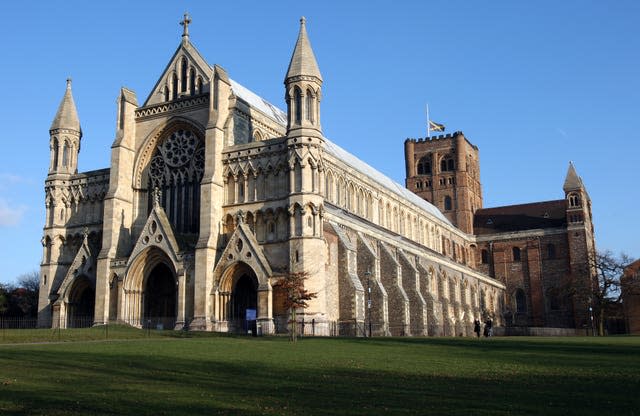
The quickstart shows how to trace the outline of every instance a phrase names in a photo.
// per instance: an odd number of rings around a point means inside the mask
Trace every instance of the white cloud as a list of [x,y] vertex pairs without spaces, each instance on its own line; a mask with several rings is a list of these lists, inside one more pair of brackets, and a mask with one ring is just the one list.
[[20,206],[12,207],[5,199],[0,199],[0,227],[7,227],[14,226],[18,225],[21,221],[26,211],[26,206]]

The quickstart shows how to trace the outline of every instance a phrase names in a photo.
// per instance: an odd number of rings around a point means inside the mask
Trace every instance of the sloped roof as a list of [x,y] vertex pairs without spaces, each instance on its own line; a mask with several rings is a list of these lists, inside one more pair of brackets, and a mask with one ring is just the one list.
[[71,88],[71,79],[67,79],[67,84],[65,93],[61,101],[56,114],[49,130],[65,129],[74,130],[78,132],[81,132],[80,124]]
[[534,229],[562,227],[566,225],[566,201],[564,200],[558,200],[515,205],[481,209],[477,210],[474,217],[474,234],[478,235],[529,230]]
[[563,187],[563,190],[566,192],[573,190],[579,189],[583,187],[583,184],[581,179],[578,175],[576,171],[572,162],[570,162],[565,180]]
[[260,111],[278,123],[286,127],[286,122],[287,118],[286,113],[248,89],[232,79],[230,79],[231,88],[233,93],[251,106]]
[[428,212],[435,217],[448,224],[451,224],[441,211],[432,204],[418,196],[390,178],[348,152],[329,140],[325,138],[325,151],[332,155],[343,162],[347,165],[352,167],[373,180],[401,198],[407,200]]
[[300,28],[298,38],[290,61],[285,80],[289,78],[301,75],[310,76],[314,76],[322,82],[322,77],[314,54],[306,31],[306,20],[303,16],[300,20]]
[[[401,185],[345,150],[325,137],[325,151],[357,170],[399,197],[406,200],[423,209],[435,217],[444,222],[451,225],[450,221],[445,217],[439,209],[427,201],[421,198]],[[272,118],[284,127],[286,127],[286,113],[241,85],[230,79],[234,94],[249,104]]]

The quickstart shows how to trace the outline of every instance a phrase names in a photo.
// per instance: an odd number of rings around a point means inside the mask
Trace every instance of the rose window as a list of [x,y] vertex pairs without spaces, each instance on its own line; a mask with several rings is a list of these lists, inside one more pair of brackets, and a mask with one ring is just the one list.
[[157,188],[160,192],[160,203],[172,224],[176,233],[197,233],[199,224],[200,183],[204,170],[205,155],[203,141],[192,131],[181,129],[175,131],[158,145],[149,165],[149,210],[153,203],[153,190]]

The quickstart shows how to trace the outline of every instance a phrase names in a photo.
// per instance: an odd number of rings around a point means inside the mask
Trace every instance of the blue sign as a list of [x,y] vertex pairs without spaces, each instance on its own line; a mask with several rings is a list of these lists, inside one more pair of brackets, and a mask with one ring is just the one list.
[[252,321],[256,320],[256,309],[246,309],[246,320],[248,321]]

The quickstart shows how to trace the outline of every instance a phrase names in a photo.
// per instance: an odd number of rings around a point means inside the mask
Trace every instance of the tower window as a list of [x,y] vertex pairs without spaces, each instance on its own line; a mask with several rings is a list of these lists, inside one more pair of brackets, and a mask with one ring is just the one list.
[[552,244],[548,244],[547,247],[547,255],[548,259],[554,259],[556,256],[556,250],[554,245]]
[[431,166],[430,155],[421,158],[418,164],[417,170],[417,174],[420,175],[431,174],[432,172]]
[[484,250],[481,250],[481,260],[482,264],[488,264],[489,262],[489,255],[487,250],[486,249],[482,249]]
[[54,138],[53,143],[53,169],[57,169],[58,165],[59,144],[57,138]]
[[519,247],[513,247],[512,250],[513,257],[513,261],[521,261],[521,251]]
[[441,161],[440,167],[442,172],[450,171],[454,171],[455,169],[455,164],[454,160],[452,156],[445,156]]
[[452,209],[452,201],[451,197],[447,195],[444,199],[444,207],[445,211],[453,210]]
[[68,166],[69,154],[68,155],[69,150],[67,149],[69,149],[68,145],[66,141],[63,141],[63,145],[62,150],[63,148],[62,155],[62,163],[63,167],[67,167]]
[[580,196],[576,194],[570,194],[569,197],[569,206],[572,207],[580,207],[581,205],[581,203]]
[[295,111],[295,120],[296,124],[301,124],[302,116],[302,97],[300,89],[296,88],[295,89],[294,93]]
[[313,113],[313,98],[310,90],[306,90],[306,119],[312,123],[314,122]]

